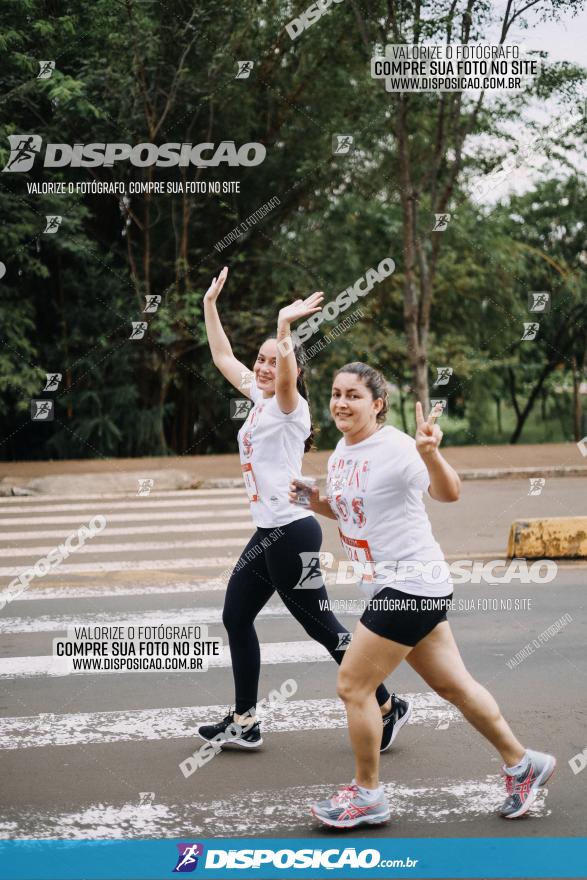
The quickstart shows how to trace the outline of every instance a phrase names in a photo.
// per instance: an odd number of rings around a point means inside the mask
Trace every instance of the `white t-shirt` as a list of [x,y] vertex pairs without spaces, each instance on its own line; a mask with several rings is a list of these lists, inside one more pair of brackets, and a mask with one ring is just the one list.
[[300,477],[305,442],[310,433],[311,423],[308,402],[299,394],[297,408],[287,415],[279,409],[276,397],[265,398],[252,377],[250,396],[254,403],[245,422],[238,433],[240,460],[250,505],[251,515],[256,527],[271,528],[286,524],[314,514],[308,510],[290,503],[288,498],[290,481]]
[[[349,559],[363,564],[356,572],[364,574],[360,586],[364,593],[371,597],[387,586],[411,594],[432,597],[446,596],[452,592],[452,585],[443,554],[433,535],[422,497],[429,485],[428,471],[416,448],[415,439],[391,426],[383,426],[367,439],[349,446],[343,436],[329,459],[327,493],[330,505],[337,518],[341,541]],[[388,563],[385,569],[376,563]],[[437,561],[437,566],[425,565]],[[392,577],[382,582],[391,573]]]

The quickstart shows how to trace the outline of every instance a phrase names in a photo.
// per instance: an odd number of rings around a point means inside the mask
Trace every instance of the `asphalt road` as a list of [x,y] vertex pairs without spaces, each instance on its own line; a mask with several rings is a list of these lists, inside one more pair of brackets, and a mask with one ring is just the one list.
[[[185,778],[179,766],[202,745],[192,734],[198,722],[222,716],[232,700],[232,677],[225,652],[207,670],[64,674],[52,658],[52,642],[73,625],[207,625],[211,636],[225,637],[220,621],[225,573],[252,531],[242,491],[211,490],[124,497],[65,499],[16,498],[0,500],[0,589],[74,530],[102,512],[109,526],[51,573],[36,579],[0,613],[0,838],[85,838],[213,836],[325,837],[308,814],[308,803],[329,794],[352,776],[352,759],[342,704],[335,697],[336,668],[322,647],[313,643],[277,601],[271,601],[257,623],[264,656],[259,696],[293,679],[297,690],[283,706],[264,714],[264,747],[257,753],[225,751]],[[513,823],[499,819],[494,812],[503,797],[498,757],[454,709],[435,696],[405,663],[387,684],[398,693],[414,695],[414,717],[382,760],[382,775],[393,807],[389,825],[361,831],[360,837],[548,837],[584,835],[584,809],[587,773],[573,774],[568,761],[587,746],[585,727],[587,566],[566,562],[549,584],[465,584],[454,590],[459,607],[450,620],[471,672],[493,692],[522,742],[557,755],[558,772],[527,818]],[[467,483],[458,505],[429,504],[436,533],[448,558],[502,558],[513,517],[586,513],[582,480],[548,480],[540,496],[529,496],[526,480]],[[341,604],[341,620],[352,629],[361,597],[355,587],[331,586],[328,593]],[[335,523],[324,521],[324,548],[341,559]],[[559,632],[540,637],[558,621]]]

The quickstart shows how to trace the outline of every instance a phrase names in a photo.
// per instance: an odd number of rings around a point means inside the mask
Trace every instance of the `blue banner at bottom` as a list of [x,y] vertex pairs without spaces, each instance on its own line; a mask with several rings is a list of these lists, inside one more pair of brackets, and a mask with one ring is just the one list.
[[158,880],[183,874],[220,880],[252,876],[259,878],[355,878],[453,878],[585,878],[587,874],[587,838],[543,838],[425,839],[417,838],[383,839],[347,838],[333,835],[329,841],[314,838],[135,840],[80,841],[34,840],[0,841],[0,879],[5,880]]

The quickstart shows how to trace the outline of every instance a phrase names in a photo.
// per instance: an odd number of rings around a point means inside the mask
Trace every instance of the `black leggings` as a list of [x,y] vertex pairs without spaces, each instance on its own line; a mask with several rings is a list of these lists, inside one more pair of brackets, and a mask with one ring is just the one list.
[[[235,712],[242,715],[256,706],[260,671],[260,647],[254,624],[256,616],[276,590],[288,609],[310,637],[323,645],[340,666],[348,642],[340,636],[349,632],[327,607],[328,596],[321,577],[318,588],[306,589],[295,589],[302,571],[301,552],[318,553],[322,540],[322,528],[312,515],[274,529],[258,528],[244,549],[228,583],[223,612],[223,622],[228,634],[235,687]],[[390,695],[384,685],[380,683],[375,694],[380,706],[386,703]]]

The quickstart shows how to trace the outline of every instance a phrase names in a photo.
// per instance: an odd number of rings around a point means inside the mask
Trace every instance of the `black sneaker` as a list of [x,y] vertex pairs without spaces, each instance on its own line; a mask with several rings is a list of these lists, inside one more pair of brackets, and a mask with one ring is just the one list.
[[261,735],[259,722],[247,725],[242,725],[235,722],[232,710],[217,724],[199,726],[196,733],[206,741],[214,741],[222,747],[232,745],[247,749],[254,749],[260,747],[263,742]]
[[409,720],[412,710],[412,703],[396,697],[394,692],[391,697],[392,703],[390,711],[383,716],[383,729],[380,752],[386,751],[393,743],[397,735],[403,726]]

